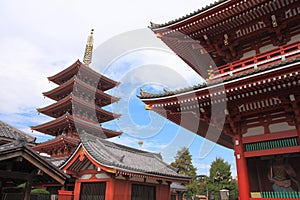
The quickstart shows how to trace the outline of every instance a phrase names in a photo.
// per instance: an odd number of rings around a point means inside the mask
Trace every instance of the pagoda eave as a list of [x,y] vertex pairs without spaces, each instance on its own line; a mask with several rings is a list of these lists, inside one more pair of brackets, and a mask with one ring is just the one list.
[[[119,131],[116,131],[108,129],[102,127],[102,130],[107,137],[108,138],[116,137],[121,135],[123,133]],[[95,135],[94,133],[93,135]]]
[[83,64],[79,61],[79,59],[76,61],[71,65],[67,68],[57,74],[56,74],[52,76],[48,77],[48,80],[53,82],[59,85],[60,83],[61,82],[57,82],[56,79],[61,76],[68,73],[72,72],[75,68],[79,68],[77,67]]
[[48,154],[49,155],[57,157],[55,158],[60,158],[67,157],[73,150],[78,144],[80,141],[80,139],[78,138],[69,138],[62,135],[60,136],[59,136],[54,139],[41,143],[37,144],[33,149],[41,154],[44,153]]
[[71,113],[82,110],[88,111],[90,116],[94,116],[95,115],[99,123],[106,122],[112,120],[121,116],[120,114],[117,114],[107,111],[96,105],[94,105],[90,102],[81,99],[71,94],[63,99],[62,99],[57,102],[43,108],[41,108],[37,109],[37,111],[46,115],[56,118],[61,116],[67,112]]
[[86,66],[78,60],[69,67],[57,74],[50,77],[48,77],[48,80],[55,83],[59,85],[63,84],[66,80],[68,80],[75,75],[80,76],[80,74],[84,73],[90,78],[94,78],[98,82],[100,81],[102,86],[101,87],[102,90],[104,91],[112,88],[120,84],[121,83],[112,80],[103,75],[102,75],[97,72]]
[[98,105],[105,106],[115,102],[119,101],[119,98],[117,97],[112,96],[106,93],[87,84],[82,81],[75,76],[73,78],[56,88],[47,92],[44,92],[43,95],[54,100],[58,101],[65,97],[65,95],[70,95],[68,94],[80,92],[86,94],[88,94],[89,97],[93,99],[99,99],[103,100]]
[[55,136],[57,136],[59,132],[61,132],[71,130],[78,130],[76,131],[79,136],[82,131],[88,132],[94,135],[98,135],[105,138],[107,137],[109,138],[114,136],[118,136],[122,134],[121,132],[114,131],[102,128],[98,122],[89,122],[85,119],[80,118],[82,117],[76,116],[72,116],[68,114],[66,114],[56,119],[37,126],[32,126],[31,129],[37,131],[47,134]]
[[39,151],[39,149],[41,149],[47,147],[51,147],[53,150],[53,145],[57,145],[60,146],[62,144],[69,144],[73,146],[76,146],[80,140],[75,138],[70,138],[63,136],[59,136],[51,140],[49,140],[45,142],[40,143],[33,147],[34,150]]

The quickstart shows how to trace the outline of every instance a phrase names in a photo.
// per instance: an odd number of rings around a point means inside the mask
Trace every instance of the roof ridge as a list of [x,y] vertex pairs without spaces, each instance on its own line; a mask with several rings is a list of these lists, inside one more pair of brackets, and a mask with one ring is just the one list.
[[171,20],[167,22],[161,24],[157,24],[152,22],[150,22],[150,24],[149,28],[153,30],[153,29],[160,28],[176,23],[189,18],[193,16],[197,15],[207,10],[224,2],[228,0],[217,0],[213,3],[209,3],[211,4],[204,6],[206,7],[199,8],[199,9],[182,16],[176,19]]
[[[148,175],[161,176],[190,179],[187,175],[178,174],[174,168],[170,167],[170,165],[161,159],[159,155],[155,153],[144,151],[118,144],[117,144],[106,139],[95,136],[88,133],[84,133],[86,134],[81,135],[81,145],[91,157],[93,159],[101,165],[114,169],[118,171],[124,171],[135,173],[143,173]],[[71,154],[74,155],[74,153]]]
[[[104,139],[88,133],[83,133],[85,134],[81,135],[81,141],[83,145],[83,147],[88,149],[90,146],[91,145],[86,145],[87,142],[93,142],[95,145],[97,142],[97,146],[101,146],[101,148],[99,147],[94,150],[98,151],[96,152],[107,157],[116,158],[116,159],[112,161],[114,163],[116,161],[120,161],[122,156],[118,155],[117,155],[113,153],[109,150],[107,148],[105,144],[103,144]],[[105,149],[105,151],[102,150]],[[106,153],[101,153],[104,152]]]
[[[13,131],[12,132],[17,134],[18,137],[13,137],[16,136],[16,135],[9,137],[13,139],[18,139],[20,136],[24,138],[26,138],[27,142],[35,142],[36,138],[37,137],[34,137],[12,126],[11,125],[0,120],[0,128],[2,127],[9,131]],[[1,135],[1,131],[0,133]]]

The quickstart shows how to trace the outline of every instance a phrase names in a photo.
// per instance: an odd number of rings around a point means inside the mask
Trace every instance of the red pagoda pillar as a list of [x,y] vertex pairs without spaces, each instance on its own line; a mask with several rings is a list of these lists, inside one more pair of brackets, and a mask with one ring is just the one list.
[[238,181],[238,185],[243,187],[239,187],[239,190],[240,200],[249,200],[250,193],[249,186],[248,171],[247,166],[246,159],[244,156],[244,150],[242,142],[242,138],[241,135],[237,135],[239,136],[234,137],[234,148],[236,161],[237,173]]

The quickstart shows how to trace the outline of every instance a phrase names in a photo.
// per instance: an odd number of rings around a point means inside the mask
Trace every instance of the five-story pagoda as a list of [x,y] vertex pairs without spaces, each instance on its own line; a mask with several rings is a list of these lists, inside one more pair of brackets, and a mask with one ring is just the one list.
[[30,128],[33,130],[44,133],[48,135],[55,136],[55,138],[45,142],[42,142],[33,148],[40,153],[45,153],[53,157],[65,157],[69,155],[77,145],[80,140],[80,134],[86,132],[102,138],[110,138],[115,136],[119,136],[121,132],[106,129],[101,126],[102,123],[107,122],[119,117],[121,115],[104,110],[102,107],[106,106],[118,101],[120,99],[112,96],[104,92],[113,88],[119,84],[119,82],[114,81],[98,73],[88,66],[91,62],[93,45],[93,29],[87,43],[83,63],[78,60],[72,65],[48,79],[59,86],[47,92],[43,93],[44,96],[54,100],[56,102],[46,107],[37,109],[39,112],[56,119]]

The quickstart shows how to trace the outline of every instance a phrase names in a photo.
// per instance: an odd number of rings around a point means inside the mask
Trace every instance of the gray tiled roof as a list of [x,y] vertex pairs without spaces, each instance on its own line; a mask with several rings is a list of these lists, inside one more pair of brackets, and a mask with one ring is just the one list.
[[48,157],[44,157],[44,159],[48,161],[54,165],[54,166],[58,167],[64,163],[67,158],[67,157],[58,158]]
[[68,175],[63,172],[52,162],[51,162],[40,155],[28,145],[28,141],[24,138],[19,138],[14,141],[10,143],[2,145],[0,145],[0,156],[4,155],[8,152],[17,151],[29,151],[32,156],[36,158],[39,162],[43,163],[49,167],[53,170],[57,171],[59,173],[63,176],[65,177],[69,177],[69,175]]
[[10,143],[2,145],[0,145],[0,155],[3,152],[10,150],[15,149],[22,147],[27,148],[26,144],[26,140],[25,142],[24,138],[18,138],[18,139]]
[[187,191],[187,187],[186,186],[176,182],[173,182],[170,186],[171,189],[178,191]]
[[187,180],[191,179],[187,176],[177,173],[175,168],[170,166],[162,160],[160,154],[148,152],[132,148],[111,142],[107,140],[96,137],[89,134],[84,134],[86,135],[81,136],[81,141],[83,146],[86,150],[96,161],[105,166],[114,168],[121,171],[143,173],[147,175],[151,175],[164,176],[174,178],[179,178]]
[[210,4],[191,13],[187,14],[186,15],[174,20],[172,20],[168,22],[162,24],[158,24],[152,23],[151,24],[150,28],[152,29],[159,28],[173,24],[184,20],[194,16],[205,11],[222,3],[228,0],[218,0],[213,3],[210,3]]
[[32,136],[28,135],[28,134],[13,127],[8,124],[3,122],[4,121],[0,121],[0,137],[1,137],[9,139],[15,140],[19,138],[26,138],[27,142],[32,143],[34,142],[36,138]]

